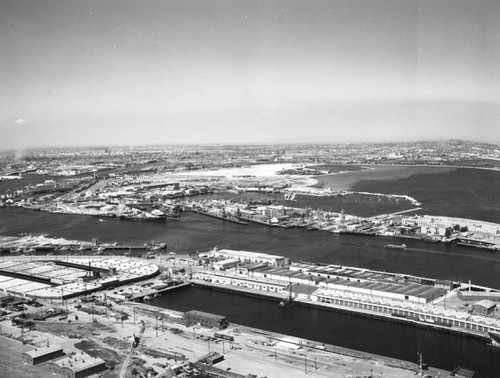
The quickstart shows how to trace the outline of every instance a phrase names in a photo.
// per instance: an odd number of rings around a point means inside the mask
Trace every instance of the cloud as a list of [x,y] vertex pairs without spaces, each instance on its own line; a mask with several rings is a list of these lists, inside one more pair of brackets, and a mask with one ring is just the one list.
[[27,121],[27,120],[23,118],[21,118],[17,119],[15,122],[14,120],[14,124],[19,125],[25,124]]

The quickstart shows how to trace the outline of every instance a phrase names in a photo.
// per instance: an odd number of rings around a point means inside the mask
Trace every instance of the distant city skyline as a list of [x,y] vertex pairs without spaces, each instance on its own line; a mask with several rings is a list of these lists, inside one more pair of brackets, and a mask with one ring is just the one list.
[[495,0],[358,0],[286,0],[208,0],[133,0],[83,1],[69,0],[0,0],[0,150],[43,147],[218,143],[283,143],[402,142],[416,140],[462,139],[500,143],[500,3]]

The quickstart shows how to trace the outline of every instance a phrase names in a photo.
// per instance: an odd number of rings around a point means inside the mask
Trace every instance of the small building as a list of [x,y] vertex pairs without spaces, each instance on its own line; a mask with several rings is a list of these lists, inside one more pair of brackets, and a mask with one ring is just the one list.
[[184,316],[187,326],[196,325],[194,324],[199,324],[204,327],[214,328],[213,327],[222,329],[228,327],[229,323],[225,317],[219,315],[193,310],[192,310],[185,313]]
[[22,353],[22,360],[26,363],[30,365],[36,365],[65,355],[64,354],[62,347],[58,345],[50,345],[50,346],[38,348]]
[[124,321],[128,319],[129,317],[127,313],[121,312],[117,312],[112,316],[118,321]]
[[215,364],[224,360],[224,356],[217,352],[211,352],[206,355],[202,356],[198,361],[199,362],[206,365],[211,366],[215,365]]
[[496,307],[496,305],[493,301],[486,299],[480,300],[482,301],[477,302],[472,305],[472,311],[475,313],[483,315],[488,315],[494,312]]

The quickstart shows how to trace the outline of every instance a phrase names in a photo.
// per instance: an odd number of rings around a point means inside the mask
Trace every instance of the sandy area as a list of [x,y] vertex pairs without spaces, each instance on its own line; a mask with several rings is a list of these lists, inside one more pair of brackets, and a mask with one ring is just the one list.
[[175,172],[172,176],[181,177],[185,176],[194,177],[206,177],[222,178],[225,180],[230,180],[236,183],[242,181],[256,182],[257,179],[261,184],[276,185],[289,184],[295,187],[306,187],[315,185],[319,182],[311,176],[289,175],[278,175],[277,172],[286,169],[295,168],[303,164],[282,163],[280,164],[261,164],[246,166],[235,168],[225,168],[214,170],[201,170],[181,172]]

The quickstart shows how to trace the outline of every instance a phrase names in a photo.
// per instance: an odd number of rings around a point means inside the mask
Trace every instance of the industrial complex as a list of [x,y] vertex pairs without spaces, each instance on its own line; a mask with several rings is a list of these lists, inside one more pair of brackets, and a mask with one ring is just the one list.
[[[500,300],[500,292],[467,284],[345,266],[292,262],[284,256],[246,251],[214,248],[208,252],[190,256],[149,259],[124,256],[43,256],[38,259],[31,256],[5,258],[0,264],[0,303],[5,310],[3,320],[10,319],[13,327],[21,327],[21,341],[38,330],[55,326],[65,330],[61,336],[77,337],[79,327],[87,327],[99,342],[112,340],[105,333],[97,332],[96,323],[118,332],[117,323],[130,334],[122,335],[122,340],[111,338],[118,349],[128,352],[121,369],[128,372],[128,366],[145,346],[145,335],[149,335],[147,353],[159,353],[174,360],[167,363],[158,363],[158,357],[147,357],[156,375],[189,377],[204,374],[208,377],[246,377],[220,368],[226,366],[224,340],[228,342],[229,350],[238,349],[238,340],[245,339],[224,314],[213,314],[195,310],[179,315],[147,305],[148,300],[181,286],[192,285],[274,299],[277,306],[310,306],[331,311],[345,312],[397,322],[412,323],[419,327],[426,327],[475,336],[491,342],[489,334],[500,334],[500,322],[497,305]],[[48,371],[61,377],[85,377],[110,372],[110,362],[106,357],[75,349],[73,344],[67,345],[62,337],[44,345],[39,336],[32,342],[33,348],[20,353],[19,358],[29,366],[43,364]],[[175,337],[190,345],[206,340],[209,353],[184,353],[165,349],[160,339],[152,342],[152,331],[158,336],[168,332],[166,340]],[[293,353],[303,347],[302,341],[284,341],[278,337],[269,345],[271,337],[260,343],[275,348],[282,344]],[[325,373],[330,367],[328,354],[317,356],[323,358]],[[31,310],[25,305],[41,306],[45,309]],[[136,323],[144,325],[131,335]],[[222,353],[213,346],[222,343]],[[325,354],[325,346],[318,348]]]

